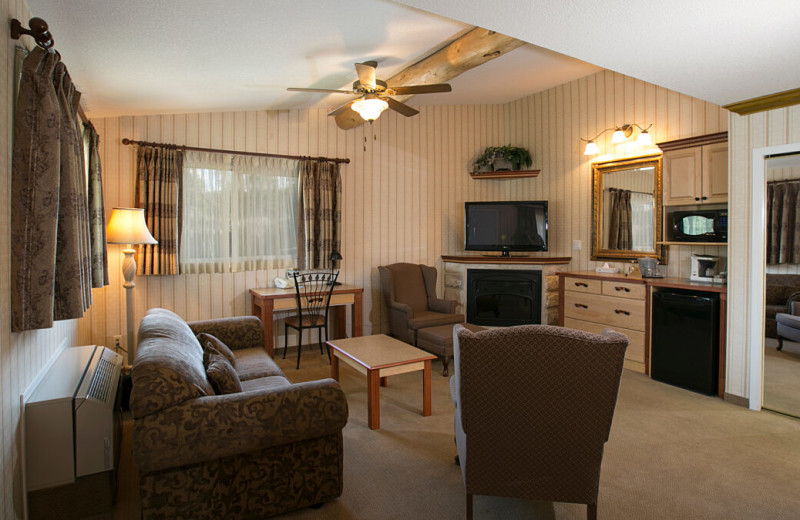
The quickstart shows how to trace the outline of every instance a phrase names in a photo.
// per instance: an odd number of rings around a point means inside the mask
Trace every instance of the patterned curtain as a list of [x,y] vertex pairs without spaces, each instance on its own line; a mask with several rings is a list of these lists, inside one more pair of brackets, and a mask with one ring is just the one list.
[[631,207],[630,201],[631,191],[612,188],[610,189],[611,203],[610,232],[609,239],[609,249],[616,250],[626,250],[632,248],[632,230]]
[[92,288],[98,288],[109,284],[107,253],[106,228],[103,197],[102,178],[99,150],[99,136],[92,124],[85,126],[84,135],[88,145],[88,200],[90,224]]
[[54,320],[80,318],[91,304],[91,259],[89,243],[89,220],[81,134],[76,115],[80,97],[57,53],[51,53],[37,47],[29,54],[24,63],[15,113],[11,197],[11,284],[11,327],[14,332],[51,327]]
[[800,187],[800,181],[776,181],[767,183],[767,264],[800,264],[800,201],[798,193]]
[[331,161],[306,159],[301,161],[300,186],[300,198],[298,206],[298,266],[302,269],[321,269],[331,267],[330,255],[332,251],[340,251],[341,205],[341,186],[340,165]]
[[136,207],[144,209],[146,225],[158,243],[154,245],[139,245],[137,260],[137,275],[167,275],[180,274],[179,263],[179,248],[180,238],[179,233],[182,218],[180,200],[182,187],[183,151],[165,147],[138,146],[137,154]]

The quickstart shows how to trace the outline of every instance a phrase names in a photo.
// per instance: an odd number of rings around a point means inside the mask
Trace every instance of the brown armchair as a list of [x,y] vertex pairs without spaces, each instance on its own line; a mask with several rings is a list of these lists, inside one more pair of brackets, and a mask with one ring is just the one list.
[[406,263],[398,263],[378,267],[383,295],[389,312],[390,322],[390,333],[393,337],[416,346],[417,331],[424,328],[464,322],[464,315],[455,313],[456,301],[439,299],[436,295],[436,284],[437,272],[435,268],[423,265]]
[[600,471],[605,443],[608,439],[617,397],[628,338],[611,330],[600,335],[554,326],[524,325],[474,333],[460,326],[454,328],[455,371],[450,383],[455,410],[455,438],[467,497],[467,518],[472,519],[472,495],[483,495],[588,504],[588,519],[596,519]]

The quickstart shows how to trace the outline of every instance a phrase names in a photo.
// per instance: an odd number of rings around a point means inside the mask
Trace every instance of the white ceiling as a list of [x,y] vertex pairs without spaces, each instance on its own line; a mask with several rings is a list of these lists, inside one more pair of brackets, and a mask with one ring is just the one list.
[[635,0],[505,0],[499,9],[497,3],[484,0],[397,0],[401,3],[421,8],[470,24],[477,24],[542,47],[673,90],[722,105],[793,89],[800,88],[800,67],[797,60],[800,47],[800,0]]
[[607,68],[721,105],[800,87],[800,67],[796,66],[800,39],[800,0],[753,2],[722,0],[625,0],[566,1],[562,0],[506,0],[502,3],[479,0],[232,0],[223,3],[217,0],[26,0],[33,14],[49,22],[56,46],[83,96],[84,106],[91,117],[143,114],[338,106],[349,97],[286,92],[285,87],[349,88],[356,76],[352,63],[373,59],[379,62],[378,77],[385,79],[470,25],[479,25],[532,43],[451,80],[453,93],[416,96],[408,104],[503,103]]
[[[26,0],[32,13],[47,20],[57,48],[82,94],[84,106],[90,117],[144,114],[339,106],[353,96],[285,92],[287,87],[350,88],[356,77],[354,63],[372,59],[378,61],[378,78],[388,78],[441,43],[470,26],[386,0],[267,0],[139,0],[130,3],[117,0]],[[453,93],[415,96],[408,104],[459,104],[506,102],[594,72],[601,69],[529,44],[452,80]]]

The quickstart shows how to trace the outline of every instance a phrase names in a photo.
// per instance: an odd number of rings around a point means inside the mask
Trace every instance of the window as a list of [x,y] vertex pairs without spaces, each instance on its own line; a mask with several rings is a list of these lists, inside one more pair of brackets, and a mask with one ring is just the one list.
[[209,273],[292,267],[297,263],[297,213],[299,170],[299,162],[294,160],[187,151],[183,171],[183,218],[180,253],[181,271],[188,273]]

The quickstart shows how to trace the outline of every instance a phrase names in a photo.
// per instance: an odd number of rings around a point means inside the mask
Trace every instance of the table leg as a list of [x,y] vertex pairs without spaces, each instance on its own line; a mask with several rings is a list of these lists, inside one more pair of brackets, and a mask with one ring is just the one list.
[[380,397],[379,399],[380,388],[379,381],[380,379],[378,370],[368,370],[367,378],[368,396],[368,425],[370,429],[380,429]]
[[356,292],[354,295],[354,302],[351,309],[352,331],[352,337],[359,337],[363,335],[363,327],[362,323],[363,313],[363,296],[361,292]]
[[431,360],[424,360],[423,379],[423,416],[430,416],[432,412],[431,408]]
[[337,381],[339,381],[339,359],[336,354],[337,352],[328,345],[327,347],[331,352],[331,377]]
[[336,339],[347,338],[346,323],[346,305],[340,305],[338,306],[332,307],[334,317],[334,321],[335,325],[333,338]]

